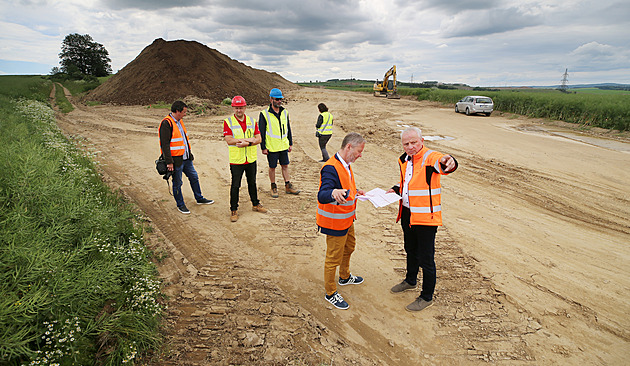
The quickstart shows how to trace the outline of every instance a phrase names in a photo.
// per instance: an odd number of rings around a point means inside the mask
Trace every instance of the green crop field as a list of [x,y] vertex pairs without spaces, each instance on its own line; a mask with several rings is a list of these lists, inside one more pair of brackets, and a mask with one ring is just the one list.
[[579,94],[587,94],[610,95],[614,95],[612,96],[621,95],[626,95],[630,96],[630,91],[628,90],[613,90],[609,89],[589,88],[576,88],[574,89],[569,89],[570,92],[573,92]]
[[53,111],[47,103],[52,84],[44,78],[37,76],[0,76],[0,110],[3,116],[0,126],[0,152],[5,157],[0,164],[0,301],[0,365],[109,365],[132,364],[159,346],[161,339],[158,332],[163,310],[163,302],[156,267],[152,262],[153,254],[144,244],[144,227],[135,209],[110,190],[100,179],[92,155],[77,146],[81,141],[70,141],[58,130]]

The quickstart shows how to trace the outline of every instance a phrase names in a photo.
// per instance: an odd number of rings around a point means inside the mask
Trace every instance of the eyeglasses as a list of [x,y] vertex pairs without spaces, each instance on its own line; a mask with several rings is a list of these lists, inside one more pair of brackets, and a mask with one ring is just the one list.
[[281,101],[284,99],[282,98],[272,98],[276,101]]

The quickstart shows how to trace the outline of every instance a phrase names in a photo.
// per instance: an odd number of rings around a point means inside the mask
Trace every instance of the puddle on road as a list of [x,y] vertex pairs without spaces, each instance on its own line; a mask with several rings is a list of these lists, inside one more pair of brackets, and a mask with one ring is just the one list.
[[542,138],[564,139],[572,141],[576,143],[581,143],[609,149],[626,153],[630,153],[630,143],[623,141],[610,138],[587,135],[573,132],[548,129],[538,126],[534,128],[530,126],[516,126],[512,128],[522,133],[526,133],[536,135]]
[[[456,139],[454,137],[437,135],[423,135],[424,140],[429,141],[436,141],[443,140],[447,141]],[[404,124],[399,123],[403,121],[395,121],[398,122],[397,127],[400,127],[399,132],[401,132],[407,128],[412,126]]]
[[601,138],[592,136],[587,136],[579,134],[568,132],[552,131],[548,132],[553,135],[559,136],[573,140],[596,146],[610,149],[623,152],[630,153],[630,144],[625,142],[605,138]]

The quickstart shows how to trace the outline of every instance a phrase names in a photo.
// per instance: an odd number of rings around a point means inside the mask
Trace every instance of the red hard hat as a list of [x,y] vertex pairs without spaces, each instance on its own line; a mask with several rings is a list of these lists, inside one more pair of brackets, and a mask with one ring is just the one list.
[[247,105],[245,100],[242,96],[238,95],[232,99],[231,106],[236,107],[240,107],[245,106]]

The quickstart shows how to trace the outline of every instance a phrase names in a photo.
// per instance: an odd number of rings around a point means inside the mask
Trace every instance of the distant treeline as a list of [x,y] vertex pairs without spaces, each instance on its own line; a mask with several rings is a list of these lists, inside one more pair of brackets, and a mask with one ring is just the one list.
[[599,89],[606,90],[615,90],[630,91],[630,85],[613,85],[609,86],[600,86],[596,87]]

